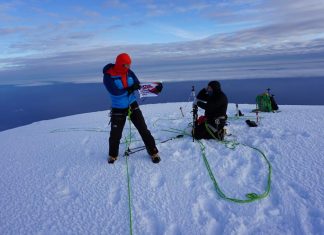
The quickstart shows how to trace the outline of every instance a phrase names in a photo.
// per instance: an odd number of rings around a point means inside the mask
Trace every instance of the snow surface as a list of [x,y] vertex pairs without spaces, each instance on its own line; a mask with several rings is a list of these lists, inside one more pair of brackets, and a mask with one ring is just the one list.
[[[133,228],[133,234],[165,234],[169,235],[192,234],[324,234],[324,159],[324,134],[323,129],[324,106],[282,106],[280,113],[263,113],[259,128],[249,128],[245,123],[245,119],[230,119],[227,129],[232,135],[227,137],[259,148],[265,153],[272,165],[272,177],[271,192],[267,198],[247,204],[238,204],[222,199],[216,192],[205,166],[198,143],[187,137],[158,144],[162,161],[158,164],[153,164],[145,151],[133,154],[128,158],[131,190],[131,204]],[[108,112],[96,112],[39,122],[0,133],[0,234],[130,234],[126,168],[126,158],[121,156],[114,165],[107,165]],[[242,198],[249,192],[264,193],[268,171],[266,163],[257,152],[241,145],[232,150],[213,140],[204,141],[208,161],[218,183],[227,196]],[[191,120],[190,103],[169,103],[141,106],[149,128],[158,143],[177,134],[162,131],[169,128],[188,129],[188,124]],[[133,140],[131,147],[143,145],[136,130],[132,126]],[[246,116],[255,116],[250,112],[255,106],[246,104],[239,107]],[[228,116],[233,117],[235,110],[235,104],[229,104]],[[125,144],[120,145],[120,153],[124,152]],[[128,124],[125,125],[124,136],[128,133]],[[186,116],[181,116],[180,107],[182,107]]]

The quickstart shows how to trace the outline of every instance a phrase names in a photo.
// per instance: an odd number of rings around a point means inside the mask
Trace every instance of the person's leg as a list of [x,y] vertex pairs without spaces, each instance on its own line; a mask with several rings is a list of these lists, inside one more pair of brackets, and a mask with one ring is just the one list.
[[109,140],[109,156],[111,156],[115,158],[117,158],[119,153],[119,148],[120,140],[122,136],[122,132],[125,124],[126,118],[126,116],[120,113],[112,113],[111,116],[111,128]]
[[[219,140],[223,140],[224,138],[225,131],[224,130],[224,125],[220,124],[216,125],[207,124],[207,129],[208,127],[209,131],[206,130],[206,134],[209,136],[205,138],[208,139],[213,139],[215,138]],[[208,132],[210,131],[212,134],[212,135]]]
[[158,153],[158,149],[157,149],[155,141],[151,133],[148,129],[146,124],[142,113],[140,109],[138,108],[136,108],[136,109],[132,111],[131,118],[131,120],[138,131],[146,147],[148,154],[152,156],[153,155]]
[[196,127],[194,131],[194,138],[199,140],[202,139],[210,139],[210,136],[205,127],[205,124],[203,123],[199,125],[196,125]]
[[225,118],[220,118],[215,127],[216,129],[215,134],[214,134],[216,138],[222,141],[224,140],[225,133],[225,129],[224,128],[226,124],[227,117]]

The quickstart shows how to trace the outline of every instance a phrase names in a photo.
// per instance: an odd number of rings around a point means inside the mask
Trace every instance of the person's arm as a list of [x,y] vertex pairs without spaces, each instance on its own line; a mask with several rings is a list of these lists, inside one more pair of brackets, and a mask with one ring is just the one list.
[[134,86],[136,84],[140,85],[140,81],[139,80],[135,74],[132,70],[129,70],[129,72],[134,81]]
[[111,74],[104,74],[103,78],[103,82],[105,87],[107,90],[107,91],[111,92],[112,88],[113,90],[114,83],[113,85],[113,80],[110,75]]
[[103,82],[107,91],[113,95],[120,95],[124,93],[125,93],[125,89],[121,89],[116,85],[115,80],[110,74],[106,73],[105,73],[103,77]]
[[207,104],[206,103],[201,101],[197,101],[197,106],[205,110],[206,110],[207,106]]
[[130,94],[134,92],[136,90],[140,89],[141,87],[139,83],[136,83],[131,86],[127,87],[127,92]]
[[208,97],[206,88],[202,88],[204,89],[200,90],[194,102],[194,105],[196,105],[201,108],[204,109],[206,109],[207,105],[205,102],[207,101]]
[[199,100],[203,101],[207,101],[209,96],[208,96],[206,88],[202,88],[204,89],[200,90],[196,98]]
[[139,89],[141,88],[139,80],[133,71],[129,70],[129,74],[130,76],[133,80],[133,85],[130,86],[126,88],[129,95],[130,94],[134,92],[134,91]]

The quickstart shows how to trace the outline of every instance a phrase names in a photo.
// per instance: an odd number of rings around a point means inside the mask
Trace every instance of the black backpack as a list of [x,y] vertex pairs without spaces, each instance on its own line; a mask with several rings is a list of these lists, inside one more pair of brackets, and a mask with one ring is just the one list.
[[270,97],[272,110],[278,110],[279,108],[274,98],[274,95],[271,95]]

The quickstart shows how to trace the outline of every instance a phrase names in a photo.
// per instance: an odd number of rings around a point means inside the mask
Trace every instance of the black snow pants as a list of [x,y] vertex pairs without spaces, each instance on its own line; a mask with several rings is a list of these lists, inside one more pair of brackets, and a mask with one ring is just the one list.
[[[127,117],[128,109],[122,109],[112,108],[111,113],[111,128],[109,140],[109,155],[117,158],[119,151],[119,147],[120,141]],[[142,113],[138,106],[137,102],[133,102],[130,107],[131,107],[131,113],[130,117],[132,122],[138,131],[146,147],[148,154],[151,155],[158,153],[158,150],[154,139],[147,127]]]

